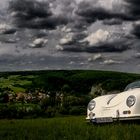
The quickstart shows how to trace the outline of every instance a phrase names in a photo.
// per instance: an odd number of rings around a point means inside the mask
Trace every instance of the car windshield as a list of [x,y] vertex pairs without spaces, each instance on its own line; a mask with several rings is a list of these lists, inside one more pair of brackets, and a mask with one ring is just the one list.
[[136,88],[140,88],[140,81],[136,81],[136,82],[131,83],[127,85],[124,91],[125,91]]

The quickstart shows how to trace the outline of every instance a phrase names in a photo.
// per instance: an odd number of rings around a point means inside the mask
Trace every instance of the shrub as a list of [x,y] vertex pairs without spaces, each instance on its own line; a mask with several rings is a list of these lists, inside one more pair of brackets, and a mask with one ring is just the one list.
[[82,106],[74,106],[70,108],[69,113],[71,115],[85,115],[86,113],[86,107]]
[[55,109],[53,107],[49,106],[45,111],[44,114],[45,112],[45,116],[51,118],[49,117],[54,117],[55,115]]
[[37,117],[42,115],[42,111],[39,105],[29,104],[0,104],[0,118],[7,118],[11,119],[13,118],[17,119],[15,118],[21,119],[25,117],[27,117],[32,118]]
[[69,109],[64,107],[60,107],[59,112],[60,114],[64,115],[68,115],[69,113]]

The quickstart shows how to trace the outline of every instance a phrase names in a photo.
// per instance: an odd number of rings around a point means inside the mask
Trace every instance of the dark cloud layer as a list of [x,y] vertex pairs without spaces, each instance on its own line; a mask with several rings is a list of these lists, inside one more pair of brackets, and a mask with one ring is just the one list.
[[133,34],[137,37],[140,38],[140,25],[134,24],[133,27],[134,27],[132,33]]
[[[130,15],[131,13],[131,16],[135,17],[136,20],[140,20],[140,0],[124,0],[128,3],[129,13]],[[140,38],[140,24],[135,24],[134,22],[133,27],[133,29],[131,33],[135,35],[136,37]]]
[[14,0],[9,3],[9,8],[13,15],[15,24],[19,27],[28,28],[35,28],[40,29],[42,28],[53,29],[58,25],[62,24],[66,24],[67,23],[67,19],[65,17],[59,16],[54,16],[51,11],[49,5],[49,3],[45,1],[41,1],[41,2],[33,0]]
[[61,17],[60,17],[50,16],[52,17],[42,18],[35,18],[31,20],[16,19],[16,20],[15,22],[18,27],[24,28],[28,28],[41,29],[45,28],[48,29],[56,29],[54,28],[58,25],[65,24],[67,24],[67,20],[65,18]]
[[[88,44],[83,44],[83,47],[81,43],[81,46],[77,44],[78,45],[74,44],[76,45],[67,45],[63,46],[63,51],[78,52],[84,52],[93,53],[108,52],[115,52],[117,53],[125,51],[129,49],[131,48],[129,48],[127,42],[126,44],[120,41],[121,42],[109,43],[102,44],[98,46],[92,46],[92,47],[90,46],[89,48]],[[84,46],[86,45],[87,47]]]
[[47,17],[51,15],[52,15],[52,14],[49,8],[49,4],[46,2],[40,2],[33,0],[14,0],[9,3],[9,7],[12,11],[16,12],[15,17],[23,18],[24,19],[29,20],[37,17],[44,18],[42,17]]
[[3,31],[3,34],[13,34],[18,30],[14,29],[10,29]]
[[126,0],[124,1],[128,2],[129,5],[128,5],[130,12],[132,15],[133,16],[137,19],[140,19],[140,1],[138,0]]
[[128,14],[122,13],[118,11],[117,12],[115,11],[108,10],[104,8],[100,7],[93,7],[90,3],[86,2],[81,2],[78,7],[78,11],[77,9],[76,14],[84,18],[84,20],[85,20],[89,23],[95,22],[97,20],[111,19],[118,18],[116,19],[129,20],[134,20],[135,18]]

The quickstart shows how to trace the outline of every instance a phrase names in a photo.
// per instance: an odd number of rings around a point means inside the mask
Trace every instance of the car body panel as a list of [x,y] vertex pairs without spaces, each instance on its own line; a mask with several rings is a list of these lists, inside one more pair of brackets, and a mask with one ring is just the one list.
[[[87,115],[86,119],[94,122],[95,120],[95,123],[98,118],[106,118],[108,121],[112,119],[108,119],[111,118],[113,119],[111,120],[127,120],[140,119],[140,88],[133,88],[135,89],[131,89],[117,94],[115,94],[100,96],[98,97],[93,99],[96,103],[96,105],[94,109],[90,111],[87,107]],[[126,102],[128,97],[132,95],[136,97],[136,100],[134,105],[130,107],[127,106]]]

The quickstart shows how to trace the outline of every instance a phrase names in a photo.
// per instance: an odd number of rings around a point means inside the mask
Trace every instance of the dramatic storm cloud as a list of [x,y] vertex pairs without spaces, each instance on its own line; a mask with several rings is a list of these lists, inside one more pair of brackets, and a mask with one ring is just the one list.
[[0,67],[1,71],[8,70],[25,70],[48,69],[91,69],[112,70],[132,72],[140,72],[140,66],[139,62],[140,56],[140,14],[140,0],[1,0],[0,3],[1,7],[0,12]]
[[67,22],[67,20],[59,15],[60,16],[57,16],[53,15],[52,11],[51,11],[49,3],[47,1],[43,1],[27,0],[14,0],[9,3],[9,8],[12,13],[10,14],[15,18],[15,22],[18,27],[36,28],[43,28],[54,29],[57,25],[62,24],[66,24]]
[[82,2],[78,5],[78,10],[77,8],[76,14],[84,18],[84,21],[85,19],[88,23],[95,22],[97,20],[112,19],[114,18],[126,20],[133,20],[133,17],[129,15],[126,14],[127,10],[128,10],[123,1],[121,0],[114,1],[108,0],[111,1],[110,4],[111,6],[110,7],[107,5],[102,4],[101,0],[94,0],[89,2],[84,1]]
[[133,16],[138,19],[140,18],[140,10],[139,5],[140,7],[140,1],[138,0],[125,0],[128,4],[129,10],[132,15]]

